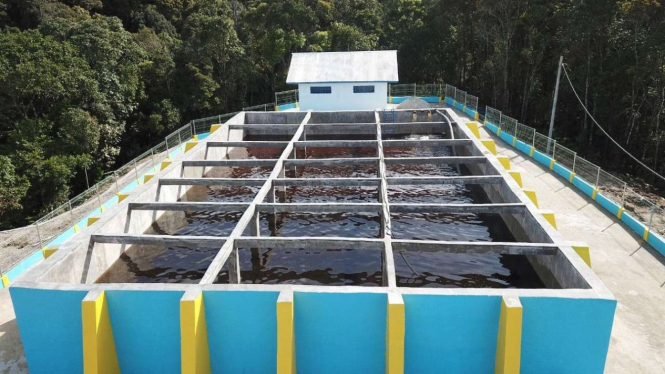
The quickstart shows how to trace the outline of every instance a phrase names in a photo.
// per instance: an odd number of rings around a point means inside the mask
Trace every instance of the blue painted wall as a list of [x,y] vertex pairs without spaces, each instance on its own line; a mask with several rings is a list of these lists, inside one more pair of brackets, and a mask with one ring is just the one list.
[[57,373],[78,374],[83,372],[81,302],[87,293],[86,291],[67,291],[34,289],[10,287],[9,291],[11,296],[24,350],[28,364],[28,368],[31,374],[50,374]]
[[333,374],[348,373],[385,374],[385,342],[387,299],[387,294],[339,293],[305,293],[297,292],[294,296],[297,369],[299,373]]
[[576,175],[573,179],[573,184],[579,189],[583,192],[590,197],[592,197],[594,188],[591,184],[585,181]]
[[620,206],[603,195],[602,193],[598,192],[596,196],[596,202],[614,215],[616,216],[618,213]]
[[180,330],[180,302],[183,292],[179,291],[106,291],[108,307],[121,373],[125,374],[144,373],[177,374],[181,372]]
[[548,168],[549,168],[551,162],[551,158],[542,153],[538,151],[534,151],[533,155],[533,159],[537,161]]
[[449,97],[445,97],[444,102],[449,105],[452,106],[454,102],[454,100],[453,99]]
[[529,155],[531,150],[531,145],[519,140],[517,140],[516,144],[516,148],[527,155]]
[[646,226],[644,225],[629,213],[626,211],[624,211],[621,216],[621,221],[622,221],[632,229],[639,235],[641,236],[643,235],[646,228]]
[[501,298],[494,296],[443,296],[421,295],[404,295],[406,319],[405,354],[405,374],[452,373],[485,374],[494,372],[494,368],[501,303]]
[[553,171],[561,176],[567,180],[570,181],[571,171],[565,167],[558,163],[555,163],[553,167]]
[[219,291],[205,291],[204,296],[205,311],[209,342],[211,366],[213,373],[227,374],[244,374],[267,373],[274,374],[276,366],[276,304],[279,292]]
[[564,373],[603,374],[616,304],[615,300],[553,298],[532,298],[520,297],[523,308],[523,317],[521,367],[521,374]]
[[290,109],[295,109],[296,107],[296,103],[289,103],[287,104],[279,105],[278,107],[278,111],[284,111]]

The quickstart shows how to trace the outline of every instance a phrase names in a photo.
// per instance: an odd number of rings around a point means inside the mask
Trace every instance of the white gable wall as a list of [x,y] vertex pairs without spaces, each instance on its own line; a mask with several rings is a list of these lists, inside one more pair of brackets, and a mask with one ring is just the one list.
[[[387,108],[387,82],[349,82],[347,83],[302,83],[298,85],[299,91],[299,107],[301,111],[309,110],[322,111],[349,110],[370,110]],[[310,87],[331,86],[331,94],[314,94],[310,93]],[[354,93],[353,86],[368,86],[372,84],[375,88],[374,93]]]

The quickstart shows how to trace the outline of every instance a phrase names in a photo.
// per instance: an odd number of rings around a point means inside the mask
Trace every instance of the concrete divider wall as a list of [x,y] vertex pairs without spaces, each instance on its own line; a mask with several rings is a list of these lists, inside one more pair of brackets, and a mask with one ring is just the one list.
[[[405,310],[403,351],[404,373],[413,374],[449,372],[493,373],[497,358],[502,297],[498,295],[447,295],[403,294]],[[299,373],[338,373],[347,372],[386,373],[387,323],[387,294],[355,292],[294,292],[295,360]],[[520,296],[524,317],[521,323],[521,373],[603,373],[604,365],[616,300]],[[211,373],[274,373],[277,363],[277,332],[276,307],[279,291],[205,290],[203,295]],[[107,290],[108,310],[120,373],[181,373],[181,300],[185,291],[136,290]],[[83,353],[81,303],[88,291],[31,289],[12,287],[11,292],[17,310],[18,322],[31,373],[83,373]]]

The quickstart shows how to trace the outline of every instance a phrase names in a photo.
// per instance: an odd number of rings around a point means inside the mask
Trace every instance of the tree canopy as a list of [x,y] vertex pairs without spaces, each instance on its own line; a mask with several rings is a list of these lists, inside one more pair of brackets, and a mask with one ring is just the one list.
[[[530,125],[544,130],[548,123],[558,56],[563,55],[572,79],[592,113],[624,146],[657,171],[663,172],[661,138],[665,99],[665,12],[659,0],[554,0],[550,1],[490,0],[79,0],[0,0],[0,229],[30,222],[85,188],[84,168],[92,181],[129,160],[190,119],[239,110],[244,106],[272,102],[276,91],[291,89],[284,84],[292,52],[397,49],[402,83],[448,82],[480,97],[481,104],[491,105]],[[619,172],[640,172],[601,135],[582,110],[563,81],[555,136],[602,166]]]

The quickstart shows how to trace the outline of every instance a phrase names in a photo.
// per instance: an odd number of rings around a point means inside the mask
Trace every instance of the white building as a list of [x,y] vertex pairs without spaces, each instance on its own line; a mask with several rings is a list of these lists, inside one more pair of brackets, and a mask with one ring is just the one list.
[[390,51],[333,52],[313,53],[293,53],[286,84],[297,84],[299,91],[299,104],[300,110],[317,110],[321,111],[346,110],[371,110],[385,108],[387,104],[388,84],[398,82],[397,51]]

